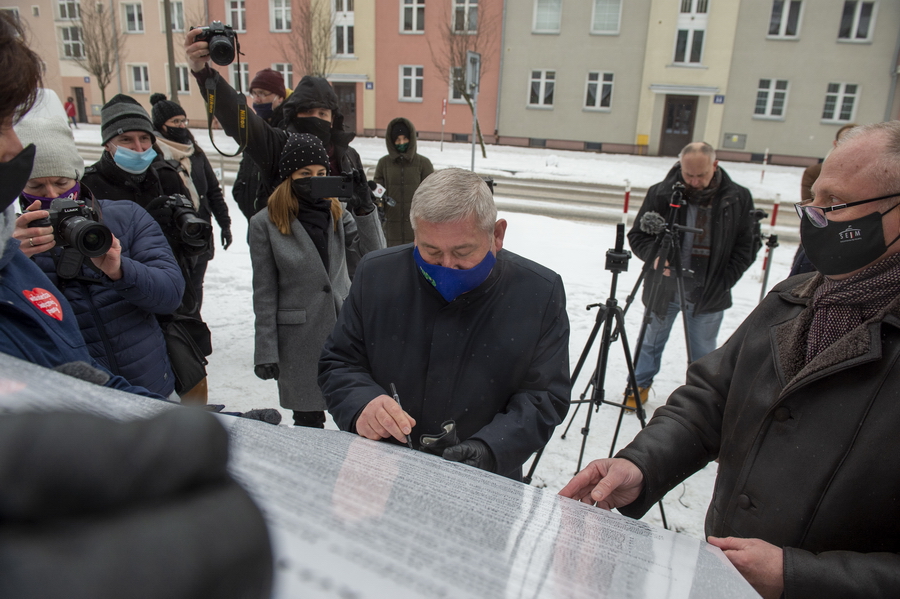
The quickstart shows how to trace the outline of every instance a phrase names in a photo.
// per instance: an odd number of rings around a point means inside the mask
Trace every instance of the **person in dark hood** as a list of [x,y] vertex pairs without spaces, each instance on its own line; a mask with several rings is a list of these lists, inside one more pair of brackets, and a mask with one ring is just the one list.
[[384,207],[386,219],[384,225],[386,241],[389,247],[413,242],[414,235],[409,216],[413,196],[420,183],[434,171],[431,161],[417,152],[417,141],[416,130],[412,122],[404,118],[400,117],[392,120],[386,129],[385,138],[388,154],[382,157],[377,164],[373,180],[386,188],[386,194],[395,200],[395,205]]

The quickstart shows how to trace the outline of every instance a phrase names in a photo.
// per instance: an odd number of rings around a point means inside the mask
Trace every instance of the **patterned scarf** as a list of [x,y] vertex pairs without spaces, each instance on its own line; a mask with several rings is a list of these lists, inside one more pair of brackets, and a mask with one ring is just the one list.
[[900,252],[886,258],[845,280],[834,280],[824,277],[823,282],[815,291],[811,305],[814,313],[808,336],[806,355],[806,363],[810,361],[822,351],[856,327],[879,314],[900,294]]

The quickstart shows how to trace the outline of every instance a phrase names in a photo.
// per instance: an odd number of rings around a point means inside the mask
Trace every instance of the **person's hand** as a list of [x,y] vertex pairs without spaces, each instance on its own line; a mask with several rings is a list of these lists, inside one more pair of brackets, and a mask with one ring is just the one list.
[[416,422],[413,418],[406,413],[394,399],[386,395],[379,395],[367,404],[358,417],[356,423],[356,430],[359,435],[369,439],[376,440],[392,437],[402,443],[406,444],[406,435],[409,435]]
[[221,228],[220,236],[221,234],[221,242],[224,250],[227,250],[232,243],[233,239],[232,233],[229,227]]
[[91,258],[92,263],[96,266],[114,282],[122,278],[123,274],[121,263],[121,243],[111,232],[112,238],[112,245],[106,254]]
[[13,237],[20,241],[20,250],[29,258],[34,255],[48,250],[56,245],[52,227],[37,227],[29,228],[29,224],[33,221],[47,218],[50,213],[46,210],[41,210],[39,201],[35,200],[26,210],[23,214],[16,219]]
[[730,537],[721,538],[709,536],[707,542],[721,549],[729,560],[758,593],[765,599],[778,599],[784,591],[783,549],[759,539],[746,539]]
[[199,42],[194,41],[197,35],[201,33],[200,28],[189,30],[185,36],[184,47],[189,67],[194,72],[198,72],[203,70],[206,64],[210,60],[208,42],[203,41]]
[[160,196],[150,201],[147,205],[145,209],[164,230],[171,222],[173,211],[169,203],[169,198],[166,196]]
[[643,475],[634,463],[622,458],[607,458],[593,461],[573,478],[559,493],[560,495],[599,507],[607,510],[628,505],[638,498],[643,488]]
[[353,194],[347,201],[348,207],[352,209],[356,215],[365,215],[370,213],[375,207],[367,181],[363,171],[356,169],[352,169],[350,173],[344,173],[344,176],[348,176],[352,178],[353,184]]
[[450,461],[459,462],[490,472],[495,472],[496,468],[496,460],[489,446],[483,441],[476,439],[469,439],[449,448],[445,449],[442,454],[443,459]]
[[[671,276],[671,272],[669,268],[664,268],[663,272],[663,276]],[[659,257],[657,257],[654,262],[654,270],[658,267]],[[668,267],[669,266],[669,262],[667,260],[664,266]]]
[[273,379],[278,380],[279,376],[279,369],[277,364],[271,363],[255,365],[254,372],[257,377],[263,380]]

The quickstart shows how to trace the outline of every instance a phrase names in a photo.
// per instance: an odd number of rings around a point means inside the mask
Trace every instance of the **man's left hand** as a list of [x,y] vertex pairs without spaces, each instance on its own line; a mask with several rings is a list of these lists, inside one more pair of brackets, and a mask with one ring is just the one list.
[[121,263],[121,245],[119,240],[113,234],[112,244],[109,250],[103,255],[90,258],[94,265],[107,275],[111,280],[116,281],[122,278],[123,274]]
[[490,447],[483,441],[476,439],[469,439],[444,450],[442,456],[445,460],[459,462],[484,470],[491,472],[495,472],[496,466],[496,461]]
[[745,539],[732,537],[720,538],[710,536],[707,540],[710,544],[720,548],[729,560],[764,599],[778,599],[784,590],[783,549],[759,539]]

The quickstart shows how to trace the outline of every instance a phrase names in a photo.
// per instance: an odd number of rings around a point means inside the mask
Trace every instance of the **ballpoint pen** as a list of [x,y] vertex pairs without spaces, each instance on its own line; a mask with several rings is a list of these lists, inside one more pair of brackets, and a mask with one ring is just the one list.
[[[393,398],[396,402],[402,409],[402,405],[394,383],[390,383],[391,391]],[[413,445],[411,440],[411,436],[407,434],[406,436],[407,446],[413,450]]]

